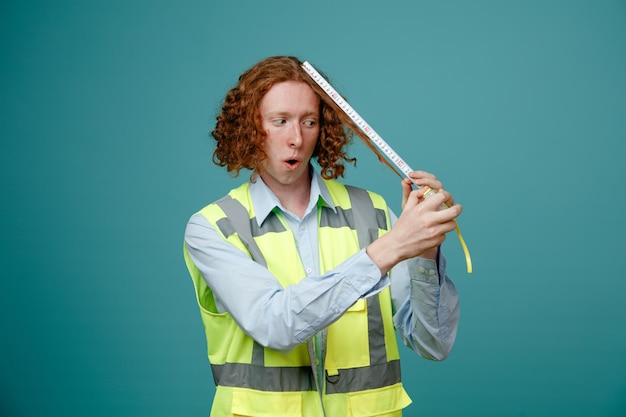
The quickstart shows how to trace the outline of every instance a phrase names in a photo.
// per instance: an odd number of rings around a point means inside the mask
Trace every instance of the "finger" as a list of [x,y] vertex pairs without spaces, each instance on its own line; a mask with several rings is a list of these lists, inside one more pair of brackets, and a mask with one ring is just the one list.
[[455,204],[454,199],[450,193],[442,188],[436,193],[446,195],[447,199],[444,202],[445,205],[449,207]]
[[438,210],[436,214],[438,215],[439,221],[443,224],[448,224],[450,228],[446,228],[448,232],[456,227],[456,219],[462,212],[462,206],[458,204],[454,205],[444,209]]
[[423,195],[425,192],[430,191],[425,187],[418,190],[419,196],[423,201],[423,204],[427,204],[429,208],[430,207],[434,209],[438,209],[445,204],[447,200],[451,198],[450,194],[444,190],[428,194],[425,199]]
[[408,176],[412,179],[415,180],[423,178],[427,178],[436,179],[435,175],[425,171],[417,170],[419,171],[415,171],[409,172]]
[[442,190],[428,198],[420,204],[424,207],[424,209],[443,212],[439,217],[439,221],[448,221],[453,220],[461,214],[462,210],[462,206],[454,202],[450,194],[446,191]]
[[[447,206],[451,206],[455,205],[455,202],[453,196],[449,193],[447,193],[449,197],[448,198],[445,202],[445,203]],[[443,191],[443,190],[444,189],[440,190]]]
[[427,199],[437,194],[445,195],[446,197],[442,204],[448,207],[449,207],[455,204],[455,203],[454,199],[450,193],[443,189],[437,190],[432,189],[425,187],[421,188],[420,190],[422,194],[421,198],[424,194],[428,193],[425,198],[426,199]]
[[406,199],[404,202],[403,211],[411,208],[419,204],[421,196],[420,195],[420,191],[411,189],[407,196],[406,194]]
[[437,190],[442,188],[442,184],[433,174],[423,171],[414,171],[407,174],[414,184],[420,187],[425,186]]
[[427,177],[413,180],[413,182],[416,186],[421,187],[426,187],[431,188],[435,190],[439,190],[443,188],[442,182],[436,179],[430,178],[425,178]]
[[405,206],[410,194],[413,189],[412,188],[411,181],[407,178],[406,178],[401,181],[402,191],[402,202],[401,206],[403,210]]

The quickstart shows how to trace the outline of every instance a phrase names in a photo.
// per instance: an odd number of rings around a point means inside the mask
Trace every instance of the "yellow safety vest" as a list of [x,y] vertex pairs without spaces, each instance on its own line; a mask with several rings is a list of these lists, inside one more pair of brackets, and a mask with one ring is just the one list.
[[[373,297],[359,300],[337,321],[329,326],[326,333],[325,384],[319,382],[311,365],[314,358],[312,342],[303,343],[288,353],[263,347],[243,332],[228,313],[219,313],[211,291],[185,249],[185,259],[193,280],[206,334],[208,353],[216,386],[211,416],[320,417],[375,416],[398,417],[411,402],[401,383],[399,356],[392,319],[392,309],[389,287]],[[203,208],[200,212],[223,238],[267,268],[284,287],[296,283],[306,276],[291,232],[285,221],[272,212],[259,228],[250,196],[247,182],[220,200]],[[379,195],[330,180],[324,180],[336,207],[336,212],[324,205],[318,205],[320,260],[322,273],[331,270],[387,231],[390,227],[386,203]],[[323,387],[323,394],[318,393],[318,386]]]

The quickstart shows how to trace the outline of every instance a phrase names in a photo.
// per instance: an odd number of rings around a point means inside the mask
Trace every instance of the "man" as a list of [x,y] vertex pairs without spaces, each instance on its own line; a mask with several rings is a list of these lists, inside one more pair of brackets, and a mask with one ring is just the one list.
[[[344,150],[350,139],[346,119],[302,69],[300,60],[292,57],[273,57],[263,60],[241,75],[238,84],[229,91],[212,134],[218,143],[212,159],[236,176],[242,169],[253,170],[250,180],[191,217],[185,233],[185,258],[195,286],[207,338],[208,354],[217,388],[210,416],[401,416],[402,410],[411,402],[401,383],[399,357],[394,328],[408,346],[427,359],[442,360],[450,353],[456,335],[459,316],[458,298],[454,285],[445,274],[445,260],[438,249],[448,231],[453,230],[461,208],[433,175],[414,171],[402,184],[402,214],[396,219],[380,195],[334,181],[344,173],[344,162],[352,162]],[[421,189],[413,190],[412,183],[439,191],[426,200]],[[320,165],[319,174],[313,167],[312,158]],[[438,210],[444,202],[449,208]]]

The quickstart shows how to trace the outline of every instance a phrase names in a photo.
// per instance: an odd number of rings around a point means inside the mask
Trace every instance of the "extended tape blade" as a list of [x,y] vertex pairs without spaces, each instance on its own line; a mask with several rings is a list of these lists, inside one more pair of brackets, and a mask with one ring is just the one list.
[[[302,65],[303,68],[309,75],[339,107],[343,112],[347,114],[350,118],[358,127],[402,173],[409,177],[409,173],[413,171],[408,165],[376,132],[350,105],[330,84],[307,60]],[[457,223],[456,229],[466,260],[467,271],[471,274],[473,268],[469,250],[463,238]],[[426,198],[430,192],[435,190],[428,189],[424,195]],[[447,207],[445,204],[441,207]]]
[[351,119],[395,166],[408,177],[408,173],[413,171],[408,165],[391,147],[350,105],[328,82],[307,60],[301,65],[312,78],[338,106],[343,111],[348,115]]

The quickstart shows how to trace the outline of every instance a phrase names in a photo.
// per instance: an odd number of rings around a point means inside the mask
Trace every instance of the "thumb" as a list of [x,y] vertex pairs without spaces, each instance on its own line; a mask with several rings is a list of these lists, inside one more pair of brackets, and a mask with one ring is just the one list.
[[406,178],[401,181],[402,191],[402,202],[401,206],[403,210],[408,201],[411,193],[413,191],[412,182],[407,178]]
[[419,204],[420,204],[421,193],[417,190],[411,190],[408,194],[403,209],[403,211],[411,210]]

